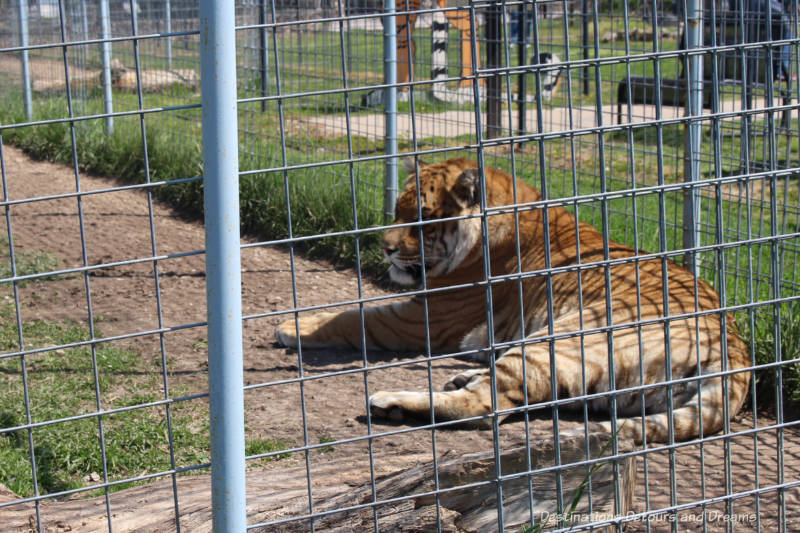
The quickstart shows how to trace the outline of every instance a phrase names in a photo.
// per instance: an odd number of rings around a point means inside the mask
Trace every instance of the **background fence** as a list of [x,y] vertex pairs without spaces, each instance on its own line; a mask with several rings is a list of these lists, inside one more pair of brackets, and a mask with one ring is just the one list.
[[[603,514],[601,481],[589,486],[579,507],[590,520],[626,530],[795,528],[800,444],[795,418],[798,381],[798,237],[800,233],[797,3],[750,0],[691,2],[596,1],[395,3],[399,47],[384,47],[384,3],[369,0],[280,2],[251,0],[235,2],[235,66],[238,127],[243,332],[248,503],[261,508],[247,515],[252,529],[333,528],[337,508],[369,511],[358,527],[385,529],[392,513],[447,527],[452,521],[448,487],[469,485],[476,499],[484,483],[450,476],[444,465],[434,483],[392,495],[380,478],[432,462],[434,469],[467,452],[508,450],[524,439],[542,459],[523,468],[521,477],[559,486],[558,508],[547,510],[527,496],[515,503],[527,518],[493,517],[511,530],[531,529],[570,506],[570,475],[581,481],[603,446],[585,439],[583,456],[546,448],[542,437],[558,443],[559,428],[587,427],[585,419],[552,417],[550,404],[490,432],[386,425],[365,416],[369,390],[436,387],[469,364],[450,357],[303,350],[289,354],[271,343],[273,327],[296,314],[393,300],[402,293],[386,284],[379,239],[384,226],[387,169],[396,162],[394,148],[432,162],[467,155],[526,180],[582,219],[642,253],[663,254],[695,270],[715,287],[749,345],[756,378],[744,411],[723,433],[688,443],[614,450],[611,514]],[[99,505],[98,530],[197,526],[193,510],[209,464],[207,333],[203,238],[195,219],[203,214],[202,150],[201,19],[198,3],[181,0],[126,1],[0,0],[0,136],[5,234],[0,284],[3,293],[0,368],[7,392],[0,394],[0,466],[0,512],[39,529]],[[170,513],[130,502],[163,489]],[[395,51],[398,75],[389,92],[383,66]],[[433,508],[406,508],[420,492],[431,496]],[[402,46],[404,14],[414,17],[409,47]],[[513,481],[499,472],[486,484],[494,492]],[[66,163],[67,167],[50,166],[26,157]]]

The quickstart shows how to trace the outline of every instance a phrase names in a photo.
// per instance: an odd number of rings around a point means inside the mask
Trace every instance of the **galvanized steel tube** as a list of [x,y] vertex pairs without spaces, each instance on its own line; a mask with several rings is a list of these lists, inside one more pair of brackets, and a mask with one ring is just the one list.
[[243,390],[239,200],[235,16],[233,3],[222,0],[200,0],[202,115],[205,200],[206,272],[209,361],[210,429],[213,521],[214,531],[244,531],[246,527],[245,492],[244,413]]
[[[383,23],[384,33],[383,44],[384,66],[384,82],[386,86],[384,90],[385,138],[385,155],[394,155],[398,154],[397,115],[397,36],[395,10],[396,12],[395,0],[384,0],[384,12]],[[387,223],[394,219],[394,209],[398,192],[398,164],[396,156],[386,159],[384,185],[384,218]]]
[[[24,48],[21,52],[21,62],[24,104],[27,120],[33,120],[31,83],[28,50]],[[28,23],[28,4],[27,0],[18,0],[18,20],[20,35],[20,46],[25,47],[29,46]]]
[[[691,117],[686,126],[686,132],[684,162],[684,182],[695,184],[700,180],[700,158],[702,123],[698,117],[703,113],[703,55],[695,54],[688,57],[688,93],[686,101],[686,114]],[[684,248],[694,248],[699,245],[700,200],[700,191],[695,187],[685,190],[683,211],[684,225],[683,244]],[[687,0],[686,48],[690,51],[700,49],[703,44],[703,0]],[[685,254],[684,264],[697,276],[699,274],[695,251],[690,251]]]
[[[165,0],[165,33],[169,35],[172,31],[171,18],[171,0]],[[170,36],[166,36],[166,43],[167,69],[172,71],[172,39]]]
[[[104,112],[109,115],[113,112],[112,82],[110,70],[111,52],[111,43],[106,41],[110,36],[110,21],[109,0],[100,0],[100,9],[101,36],[104,41],[101,46],[102,56],[102,81],[104,100]],[[105,119],[105,128],[107,135],[113,133],[113,117],[108,115]]]

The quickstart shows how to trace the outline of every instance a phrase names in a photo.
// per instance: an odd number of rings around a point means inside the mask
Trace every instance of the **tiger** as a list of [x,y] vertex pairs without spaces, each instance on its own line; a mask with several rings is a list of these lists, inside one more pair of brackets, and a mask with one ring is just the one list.
[[[441,101],[459,103],[468,103],[473,101],[473,84],[471,78],[474,72],[473,68],[471,47],[472,35],[469,13],[465,11],[434,11],[432,15],[432,37],[431,78],[434,82],[433,87],[433,97]],[[447,88],[445,80],[448,76],[447,46],[450,22],[460,33],[460,52],[462,61],[459,84],[457,90],[452,91]],[[398,42],[398,59],[405,52],[407,61],[408,53],[400,49],[407,49],[410,35],[407,30]],[[405,76],[407,82],[408,74],[408,65],[401,65],[398,72],[398,78]],[[480,43],[476,38],[475,42],[476,52],[476,58],[480,61]],[[438,6],[442,8],[447,7],[447,0],[437,0]],[[406,23],[405,28],[413,28],[413,22]],[[413,40],[412,43],[412,58],[413,56]],[[480,69],[480,63],[476,66]]]
[[[438,11],[432,13],[431,79],[440,82],[434,84],[433,96],[439,100],[460,103],[466,103],[472,100],[472,80],[475,70],[473,64],[472,43],[474,40],[478,61],[477,69],[480,67],[480,41],[473,38],[473,25],[470,20],[469,12],[465,10]],[[411,81],[416,48],[412,35],[421,0],[406,0],[398,3],[396,8],[404,13],[397,16],[397,83],[407,83]],[[459,85],[457,91],[449,91],[442,80],[447,78],[447,50],[450,23],[460,32],[460,43],[461,65]],[[361,102],[362,107],[375,107],[382,104],[383,90],[375,90],[363,96]],[[400,86],[397,95],[399,101],[407,101],[409,97],[409,87]],[[448,7],[448,0],[436,0],[438,7],[444,9]],[[474,31],[478,30],[476,21]]]
[[[473,33],[478,30],[478,18],[473,26],[468,10],[445,10],[448,6],[448,0],[435,0],[441,10],[432,11],[431,34],[431,64],[432,96],[435,100],[459,104],[468,104],[474,101],[473,77],[476,68],[480,68],[480,40],[473,38]],[[416,47],[412,35],[417,16],[416,11],[420,10],[420,0],[408,0],[397,7],[406,12],[397,16],[397,83],[407,83],[411,81]],[[530,60],[531,65],[543,64],[554,66],[540,70],[542,87],[541,94],[544,99],[551,99],[557,88],[562,69],[559,65],[560,61],[556,54],[544,52],[538,55],[533,55]],[[460,32],[460,47],[461,67],[458,86],[454,91],[447,87],[448,69],[447,50],[450,23]],[[362,96],[361,107],[376,107],[383,104],[383,90],[374,90]],[[399,101],[407,101],[409,97],[408,87],[400,86],[397,96]],[[473,65],[473,39],[477,65]],[[485,85],[485,79],[478,79],[480,89]],[[535,98],[527,97],[527,101],[535,102]],[[479,88],[480,97],[484,96]]]
[[[447,15],[457,28],[462,32],[461,51],[462,59],[469,50],[469,20],[467,14],[463,12],[449,12],[435,11],[432,15],[432,41],[431,78],[433,82],[432,96],[437,100],[460,104],[470,103],[474,101],[473,85],[470,79],[466,77],[472,73],[471,62],[462,66],[461,79],[458,87],[455,91],[448,89],[446,82],[448,75],[447,50],[449,25]],[[562,70],[559,57],[554,53],[543,52],[538,55],[534,54],[530,59],[530,65],[551,65],[546,68],[540,69],[541,93],[544,100],[551,100],[558,88]],[[527,96],[526,101],[535,102],[535,97]]]
[[[596,430],[641,442],[687,440],[717,432],[742,408],[750,381],[748,349],[731,316],[720,309],[720,297],[708,283],[667,258],[642,256],[633,248],[612,241],[559,205],[542,203],[542,192],[496,168],[481,170],[474,160],[459,158],[420,166],[411,172],[397,200],[394,221],[383,234],[381,243],[393,282],[409,286],[419,285],[424,275],[426,290],[386,305],[363,308],[363,338],[367,348],[412,353],[475,354],[489,366],[469,369],[450,378],[441,391],[380,391],[369,396],[370,415],[395,421],[431,420],[431,408],[436,421],[464,421],[456,424],[483,426],[546,401],[579,398],[564,408],[588,405],[589,410],[617,414],[592,423]],[[360,310],[321,313],[281,323],[274,332],[278,343],[291,348],[362,348],[362,320]]]

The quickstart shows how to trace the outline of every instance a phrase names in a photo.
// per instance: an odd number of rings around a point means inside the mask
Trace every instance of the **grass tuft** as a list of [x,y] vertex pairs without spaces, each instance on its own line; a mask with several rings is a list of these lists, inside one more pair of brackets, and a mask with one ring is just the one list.
[[[282,440],[270,439],[266,439],[258,437],[248,439],[245,446],[245,452],[246,456],[251,456],[279,452],[291,447],[291,443]],[[271,460],[289,457],[291,453],[280,453],[267,457],[259,458],[257,462],[263,464]]]
[[[762,307],[755,310],[752,327],[749,316],[743,313],[737,316],[737,323],[744,339],[750,341],[757,365],[773,364],[778,361],[778,348],[780,348],[781,361],[791,361],[800,358],[800,299],[780,304]],[[794,361],[775,367],[755,371],[757,403],[760,408],[767,408],[775,406],[780,398],[785,407],[795,410],[800,409],[800,362]]]
[[[321,435],[318,440],[320,444],[325,444],[330,443],[335,441],[335,438],[329,435]],[[326,453],[334,451],[334,446],[330,445],[319,448],[320,453]]]
[[[60,265],[60,260],[53,254],[42,252],[29,253],[16,251],[15,258],[16,276],[22,276],[45,273],[55,270]],[[12,267],[8,239],[0,237],[0,278],[8,278],[12,277]],[[21,286],[26,286],[27,280],[19,282]],[[41,280],[50,279],[47,277],[42,278],[36,278]]]

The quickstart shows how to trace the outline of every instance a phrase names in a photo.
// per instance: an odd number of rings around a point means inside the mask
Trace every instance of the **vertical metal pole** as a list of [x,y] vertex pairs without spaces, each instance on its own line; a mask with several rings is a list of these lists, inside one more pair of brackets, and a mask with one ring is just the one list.
[[[581,34],[583,53],[583,60],[589,60],[589,50],[588,5],[589,0],[582,0],[581,5]],[[583,68],[582,79],[583,77],[583,94],[588,95],[590,90],[589,77],[589,67],[587,62]]]
[[[112,80],[110,70],[110,64],[112,52],[111,43],[106,41],[110,36],[110,21],[109,0],[100,0],[100,7],[101,31],[101,37],[104,41],[101,46],[102,62],[102,80],[104,100],[104,111],[107,115],[113,112]],[[109,116],[105,120],[105,130],[108,135],[113,134],[113,117]]]
[[214,531],[244,531],[246,527],[243,376],[242,346],[240,239],[239,208],[236,51],[234,3],[223,0],[200,0],[202,119],[205,202],[207,308],[209,357],[210,425],[213,526]]
[[[27,121],[33,121],[31,81],[30,77],[29,56],[28,50],[24,49],[21,53],[21,57],[22,63],[21,67],[22,71],[23,91],[24,104]],[[23,48],[29,46],[28,23],[28,4],[27,0],[18,0],[18,19],[20,35],[20,43]]]
[[[528,24],[527,17],[527,5],[524,1],[518,9],[518,21],[517,32],[518,44],[517,48],[519,65],[527,64],[526,49],[526,43],[529,36],[527,36],[527,28]],[[519,77],[518,84],[518,134],[522,134],[527,129],[527,101],[527,73],[523,72]],[[538,58],[536,58],[536,63],[538,63]]]
[[[310,36],[308,31],[303,32],[301,31],[297,31],[297,41],[297,65],[302,67],[303,61],[303,44],[306,43]],[[303,20],[301,10],[301,3],[299,0],[296,2],[295,17],[294,21],[299,21]],[[310,43],[313,50],[314,43]],[[316,36],[314,36],[314,41],[316,41]]]
[[[171,0],[165,0],[165,21],[166,33],[168,34],[172,32],[171,21]],[[172,41],[171,37],[166,37],[167,70],[172,70]]]
[[129,0],[129,4],[131,11],[131,31],[133,35],[136,35],[138,31],[138,13],[139,9],[138,4],[138,0]]
[[346,31],[345,35],[346,37],[347,49],[346,62],[347,72],[353,72],[352,62],[354,57],[352,42],[352,19],[349,15],[360,12],[360,10],[353,6],[355,0],[351,0],[345,4],[345,8],[349,7],[350,9],[345,12],[347,16],[345,23]]
[[[702,122],[698,119],[690,119],[685,127],[684,182],[695,184],[700,180],[700,157]],[[683,248],[693,248],[699,245],[700,199],[699,188],[694,187],[684,192],[683,213],[684,224],[683,233]],[[688,94],[686,108],[687,116],[699,117],[702,113],[703,105],[703,55],[697,54],[688,58],[689,67]],[[703,42],[703,0],[687,0],[687,25],[686,30],[687,50],[701,49]],[[684,266],[697,276],[699,272],[695,254],[692,250],[684,255]]]
[[80,12],[82,29],[83,33],[82,35],[82,39],[88,40],[89,38],[88,17],[88,13],[86,4],[86,0],[81,0],[80,5]]
[[[501,65],[501,49],[500,42],[502,38],[501,20],[502,16],[500,5],[494,1],[486,10],[485,17],[486,55],[487,59],[486,63],[487,69],[499,69]],[[496,72],[487,79],[487,90],[486,107],[487,111],[486,126],[486,138],[490,139],[502,136],[501,97],[501,75]]]
[[[761,23],[761,12],[757,2],[749,2],[740,0],[737,4],[743,12],[741,18],[743,26],[744,43],[753,43],[760,39],[759,27]],[[744,71],[744,94],[743,109],[748,110],[753,109],[753,87],[758,79],[757,74],[759,67],[759,51],[744,48],[743,53],[745,58]],[[741,119],[740,154],[747,154],[747,158],[743,157],[741,173],[752,173],[752,162],[750,158],[753,154],[754,147],[752,142],[754,129],[752,114],[748,113]]]
[[[397,39],[396,20],[395,13],[396,9],[395,0],[384,0],[384,15],[383,19],[384,37],[383,44],[384,66],[384,83],[386,87],[384,91],[385,137],[385,155],[396,156],[398,152],[397,119]],[[384,185],[384,218],[388,224],[394,217],[394,209],[398,192],[398,162],[396,157],[386,158]]]
[[[259,30],[260,44],[260,66],[261,88],[261,96],[266,97],[269,93],[269,63],[268,40],[267,29],[263,27]],[[259,0],[259,24],[264,26],[267,22],[267,0]],[[261,100],[261,112],[266,111],[267,104],[266,100]]]

